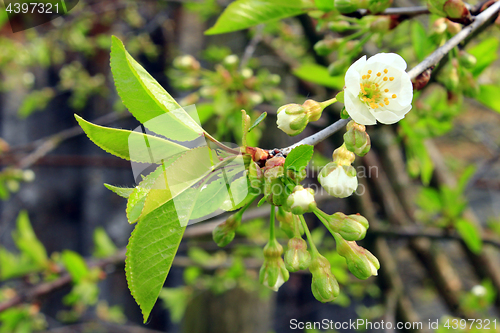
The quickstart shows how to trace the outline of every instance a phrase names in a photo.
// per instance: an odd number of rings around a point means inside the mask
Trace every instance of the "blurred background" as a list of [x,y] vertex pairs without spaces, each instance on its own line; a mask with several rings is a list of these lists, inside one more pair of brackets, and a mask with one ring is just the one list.
[[[75,113],[96,124],[132,130],[140,124],[128,113],[117,94],[109,66],[111,35],[119,36],[132,56],[182,105],[196,105],[203,127],[219,140],[241,144],[241,108],[255,118],[267,111],[267,119],[248,136],[249,145],[268,149],[285,147],[338,120],[342,106],[331,106],[299,136],[291,138],[276,128],[276,109],[287,103],[303,103],[308,97],[322,102],[342,90],[344,70],[364,53],[395,52],[403,56],[411,69],[456,32],[455,24],[427,14],[403,21],[394,30],[365,33],[358,54],[347,58],[346,51],[318,52],[317,42],[350,35],[334,26],[336,18],[305,14],[242,31],[212,36],[205,35],[229,1],[174,1],[80,0],[68,14],[32,28],[13,33],[4,6],[0,11],[0,333],[41,331],[54,332],[292,332],[291,320],[306,323],[326,319],[338,322],[360,319],[391,322],[423,322],[423,331],[449,331],[443,326],[448,318],[492,320],[489,331],[498,331],[496,319],[500,312],[500,226],[500,146],[500,118],[498,62],[499,31],[496,25],[474,38],[464,49],[477,60],[464,73],[457,50],[440,69],[439,76],[415,96],[413,109],[402,122],[391,126],[369,126],[373,151],[356,161],[360,186],[355,196],[342,200],[322,195],[316,199],[325,212],[362,213],[370,222],[370,229],[361,244],[377,256],[381,264],[380,275],[361,282],[348,272],[344,259],[336,255],[334,240],[311,213],[307,220],[322,254],[328,258],[342,291],[337,301],[323,305],[310,292],[311,277],[308,272],[293,273],[276,294],[258,283],[258,274],[267,237],[269,207],[249,208],[234,240],[226,249],[219,249],[210,236],[213,228],[226,219],[223,215],[188,228],[158,301],[146,326],[125,281],[124,250],[133,227],[126,222],[126,201],[102,185],[136,186],[130,164],[101,150],[84,135],[74,118]],[[341,131],[317,146],[305,184],[316,184],[316,175],[343,141]],[[426,5],[419,1],[397,0],[393,5],[402,7]],[[429,329],[428,322],[439,320],[439,330]],[[285,246],[288,236],[280,231],[279,240]],[[318,332],[320,327],[303,332]]]

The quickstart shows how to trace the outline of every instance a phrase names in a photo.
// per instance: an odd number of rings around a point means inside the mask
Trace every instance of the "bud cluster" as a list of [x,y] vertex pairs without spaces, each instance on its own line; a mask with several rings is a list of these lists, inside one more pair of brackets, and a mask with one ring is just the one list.
[[281,106],[277,111],[277,127],[290,136],[294,136],[300,134],[305,128],[310,121],[318,121],[324,109],[336,101],[335,99],[323,102],[321,103],[310,99],[301,104],[292,103]]
[[369,135],[366,132],[366,127],[352,120],[346,125],[347,132],[343,135],[345,146],[349,151],[354,153],[359,156],[363,156],[369,151],[371,147],[371,143]]
[[271,239],[268,243],[264,248],[264,262],[260,270],[259,277],[260,283],[266,286],[275,291],[277,291],[281,285],[289,279],[289,273],[285,266],[284,262],[281,256],[283,252],[282,246],[278,243],[276,239]]

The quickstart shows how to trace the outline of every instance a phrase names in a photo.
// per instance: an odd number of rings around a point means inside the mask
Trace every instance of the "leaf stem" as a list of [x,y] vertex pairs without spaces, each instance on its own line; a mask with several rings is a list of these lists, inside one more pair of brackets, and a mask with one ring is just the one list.
[[333,98],[328,100],[320,103],[320,104],[323,109],[331,105],[336,102],[337,102],[337,101],[336,97]]

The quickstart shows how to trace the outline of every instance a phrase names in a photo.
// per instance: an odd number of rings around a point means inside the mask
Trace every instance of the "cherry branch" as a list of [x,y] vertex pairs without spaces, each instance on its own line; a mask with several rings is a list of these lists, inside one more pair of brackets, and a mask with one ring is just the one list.
[[[492,17],[500,11],[500,1],[498,1],[474,18],[474,22],[468,26],[463,28],[460,32],[450,39],[442,46],[437,49],[431,54],[407,73],[412,81],[429,68],[439,63],[443,57],[451,51],[455,47],[480,28],[484,26]],[[307,137],[296,143],[288,147],[282,149],[282,153],[286,154],[291,151],[294,147],[301,145],[315,145],[329,137],[338,131],[346,125],[350,119],[341,119],[322,130],[312,135]]]

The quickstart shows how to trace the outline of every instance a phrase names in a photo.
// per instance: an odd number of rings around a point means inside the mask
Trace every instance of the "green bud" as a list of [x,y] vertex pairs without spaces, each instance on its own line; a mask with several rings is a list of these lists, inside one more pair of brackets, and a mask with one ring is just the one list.
[[269,77],[269,83],[273,85],[277,85],[280,84],[281,80],[281,77],[279,75],[275,74],[271,74]]
[[330,76],[338,76],[345,73],[347,70],[349,63],[348,64],[348,59],[344,57],[344,58],[335,61],[329,65],[328,70]]
[[347,21],[334,21],[332,22],[328,22],[328,28],[333,31],[336,32],[343,32],[350,29],[350,23]]
[[311,256],[307,249],[307,244],[305,240],[301,238],[295,237],[289,240],[288,245],[288,249],[285,253],[284,258],[285,265],[288,271],[295,272],[299,270],[303,270],[308,268],[311,262]]
[[391,6],[393,0],[369,0],[368,5],[368,10],[373,14],[381,13],[382,12]]
[[314,45],[314,49],[318,55],[323,56],[325,56],[336,50],[343,44],[344,40],[341,38],[326,38],[324,39],[319,41]]
[[309,121],[309,117],[306,111],[302,105],[292,103],[280,107],[277,112],[277,122],[278,128],[290,136],[294,136],[300,134],[304,130],[307,125]]
[[[358,9],[363,8],[362,5],[361,1],[357,0],[335,0],[334,3],[335,8],[341,13],[344,14],[352,13]],[[363,3],[365,2],[364,0]]]
[[439,74],[438,79],[438,81],[442,83],[447,89],[453,92],[456,92],[459,86],[460,82],[458,71],[456,67],[450,61],[443,69]]
[[248,176],[249,182],[251,187],[255,189],[260,189],[264,183],[264,178],[262,169],[253,161],[250,161],[249,166],[248,172]]
[[318,254],[315,258],[312,259],[309,269],[312,274],[312,283],[311,287],[314,297],[319,301],[324,303],[333,301],[339,295],[340,291],[338,283],[331,271],[331,266],[326,258]]
[[365,237],[367,229],[369,228],[369,224],[366,218],[365,218],[359,214],[353,214],[348,216],[340,212],[339,212],[329,216],[323,216],[328,224],[329,228],[333,231],[339,234],[344,239],[348,241],[354,241],[361,240]]
[[259,277],[260,283],[266,286],[275,291],[277,291],[282,284],[287,281],[289,277],[289,273],[286,269],[283,259],[281,257],[283,250],[282,246],[274,239],[268,242],[264,249],[264,262],[261,268],[259,273]]
[[459,53],[458,58],[459,64],[466,68],[471,68],[475,66],[477,62],[477,58],[472,55],[462,50]]
[[241,215],[237,214],[233,214],[224,222],[220,224],[212,231],[213,239],[219,247],[224,247],[230,243],[235,237],[235,232],[236,228],[240,225],[241,221]]
[[445,3],[448,0],[427,0],[427,5],[430,11],[430,12],[443,17],[446,17],[447,15],[444,11],[443,7]]
[[334,234],[337,245],[336,246],[338,254],[345,258],[348,268],[351,272],[354,275],[358,278],[363,280],[368,278],[373,275],[375,276],[378,274],[377,271],[380,267],[378,259],[370,252],[362,247],[357,245],[355,241],[346,241],[339,234]]
[[293,214],[297,215],[301,215],[308,212],[312,212],[317,206],[314,197],[314,190],[310,188],[304,189],[301,185],[297,185],[287,199],[285,208],[292,212]]
[[285,186],[280,178],[284,176],[284,171],[283,164],[285,159],[282,157],[273,157],[266,162],[266,166],[264,174],[264,194],[268,203],[277,206],[282,206],[286,201],[287,196],[286,195]]
[[462,0],[449,0],[444,3],[443,8],[443,9],[446,14],[448,18],[455,19],[459,19],[463,18],[470,17],[470,13],[465,4]]
[[294,216],[292,213],[285,210],[280,206],[276,215],[276,218],[279,222],[279,226],[282,231],[285,232],[288,237],[289,238],[293,238],[295,233],[294,232],[295,225],[294,220]]
[[371,146],[370,138],[368,134],[366,133],[366,129],[364,125],[358,124],[354,121],[350,121],[347,126],[347,131],[343,136],[346,149],[354,153],[359,156],[363,156],[370,150]]

